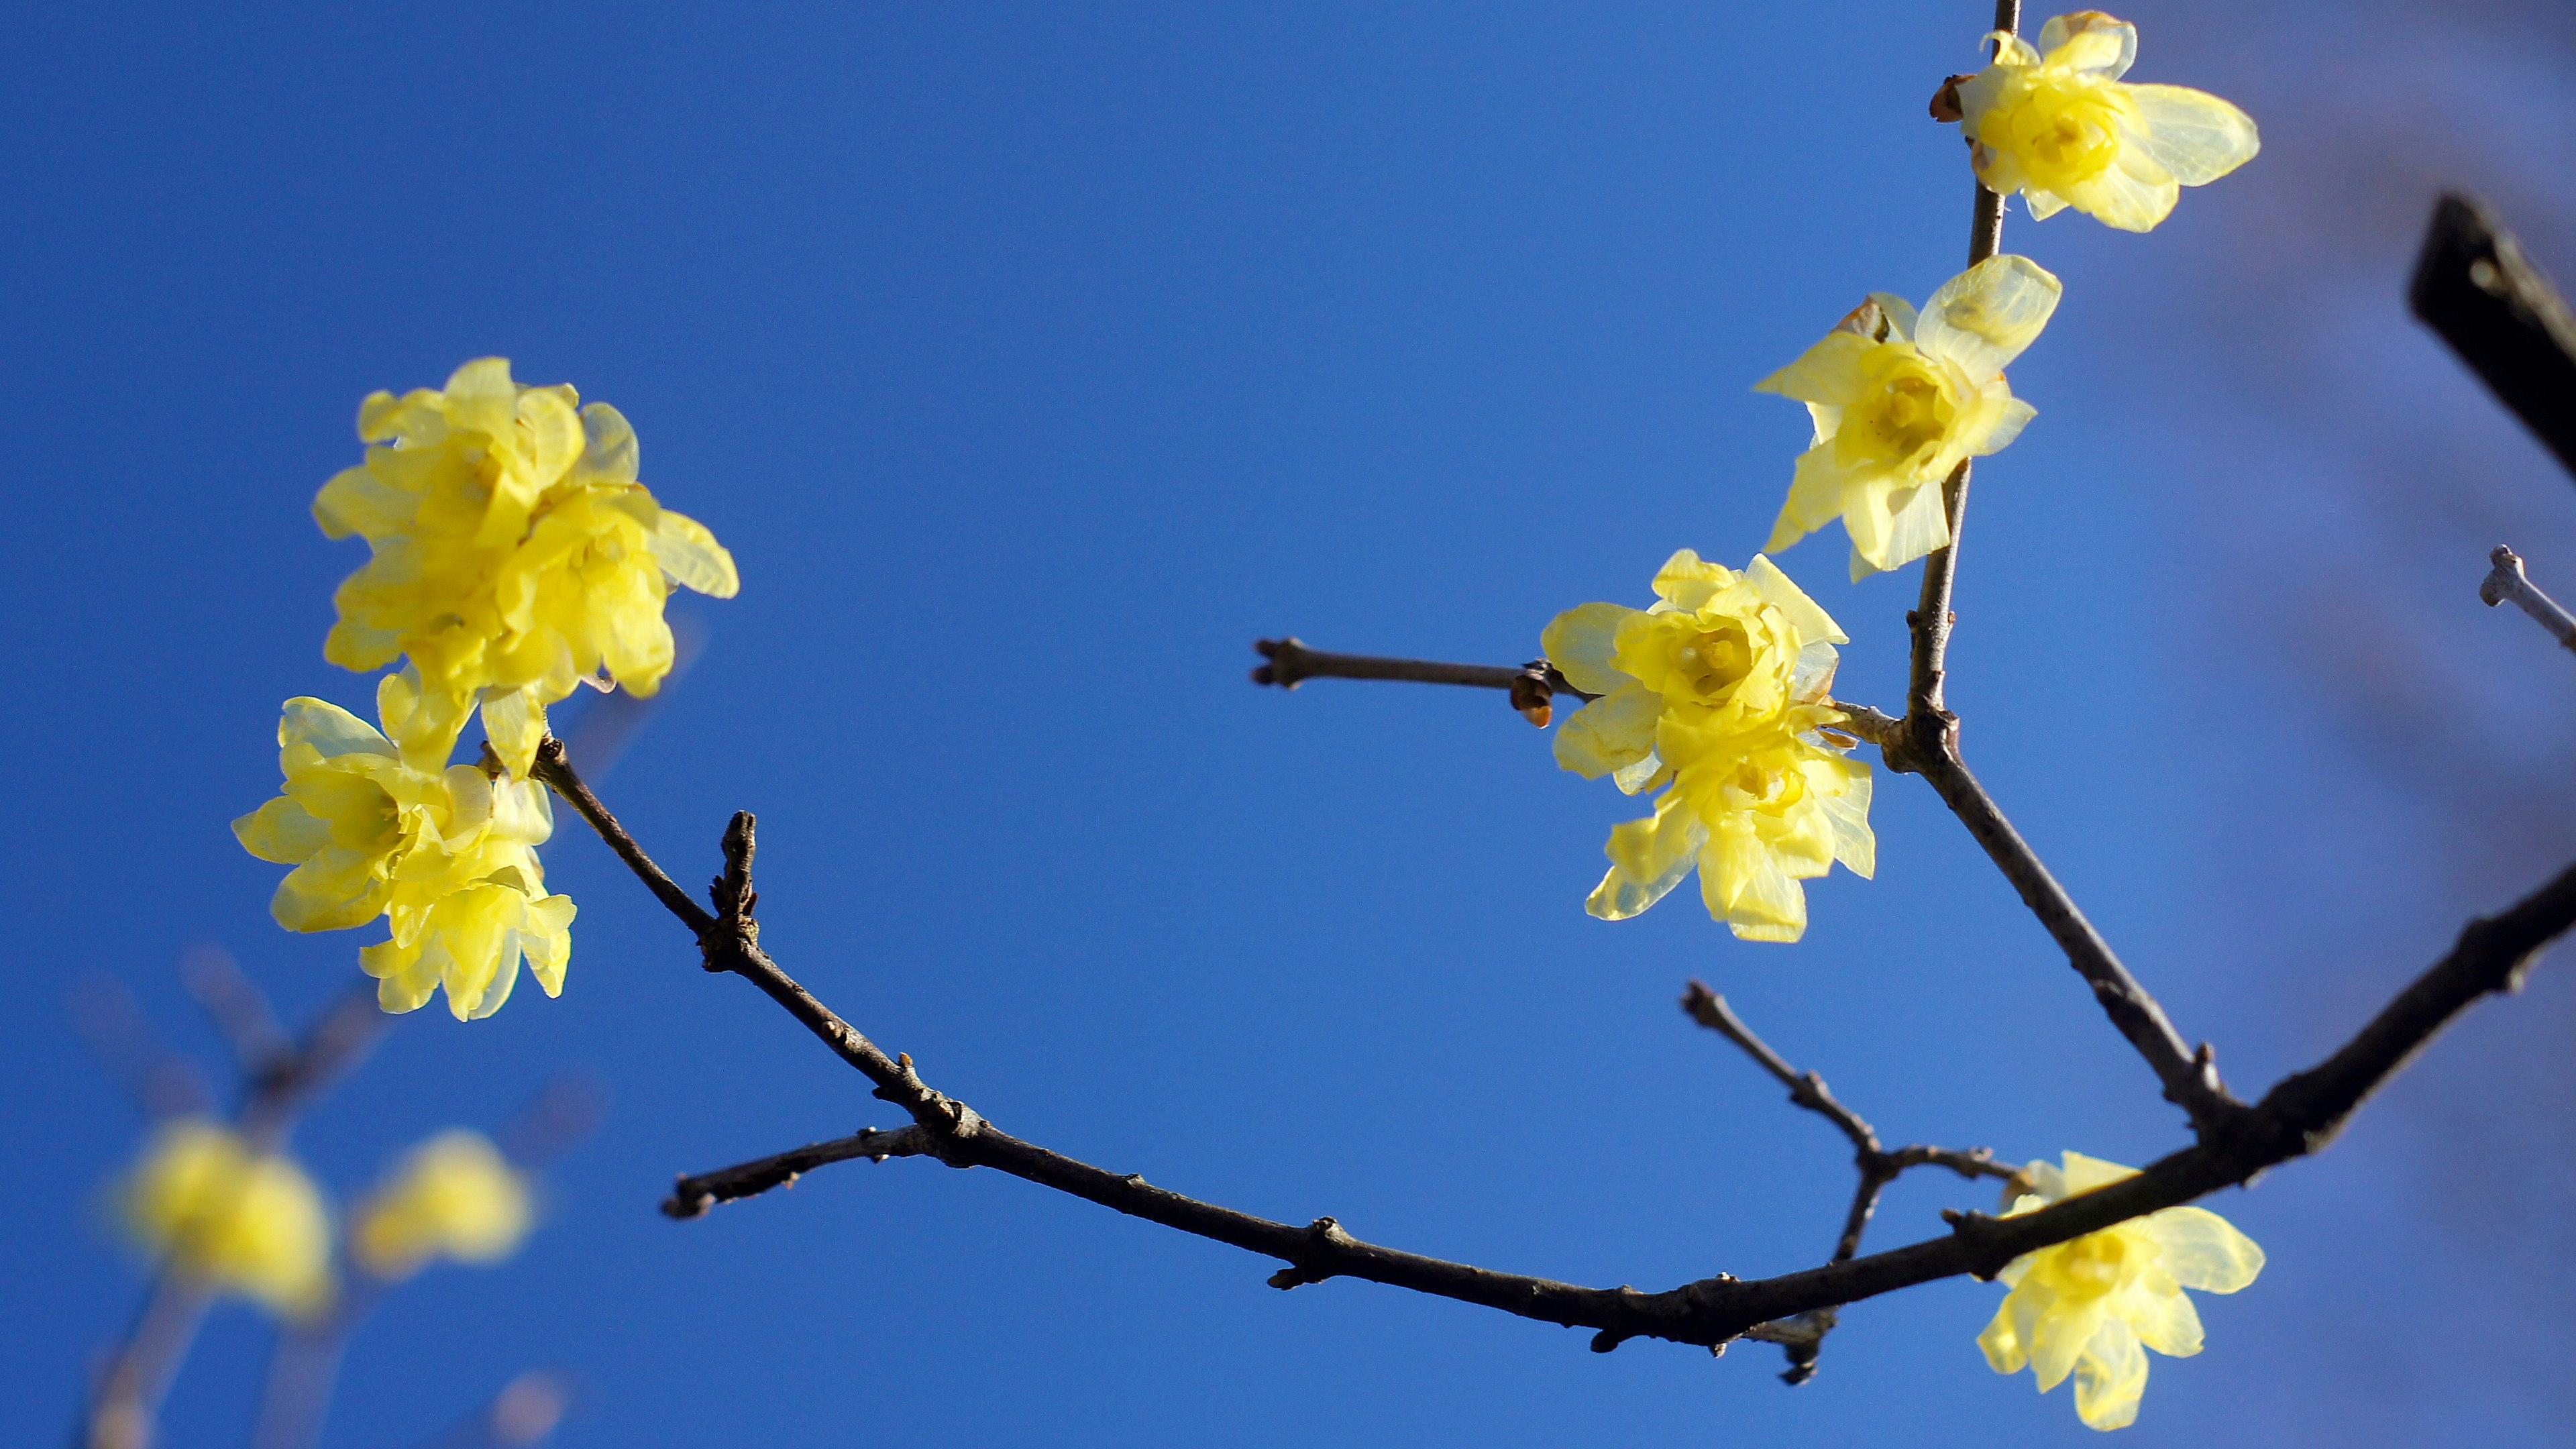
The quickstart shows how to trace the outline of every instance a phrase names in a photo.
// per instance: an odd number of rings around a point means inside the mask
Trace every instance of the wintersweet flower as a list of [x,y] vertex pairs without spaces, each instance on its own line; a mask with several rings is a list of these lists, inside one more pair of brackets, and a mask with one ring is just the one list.
[[325,1309],[332,1299],[330,1218],[317,1188],[297,1165],[282,1156],[258,1152],[235,1131],[200,1117],[170,1122],[157,1131],[119,1193],[123,1219],[137,1242],[156,1258],[215,1287],[245,1295],[282,1314],[305,1319]]
[[360,951],[361,967],[380,980],[379,1001],[388,1012],[410,1012],[443,986],[451,1012],[460,1020],[489,1016],[507,1001],[523,958],[549,996],[559,995],[568,961],[574,905],[567,896],[545,894],[535,847],[552,834],[551,807],[543,788],[524,780],[397,749],[424,706],[412,672],[385,677],[378,688],[382,732],[336,706],[311,697],[289,700],[279,723],[283,793],[232,824],[245,849],[265,860],[295,866],[274,894],[272,915],[296,932],[346,929],[389,916],[390,939]]
[[1757,555],[1741,574],[1704,561],[1687,548],[1676,553],[1655,578],[1659,602],[1645,611],[1591,603],[1559,616],[1542,636],[1547,656],[1577,689],[1602,696],[1566,719],[1555,747],[1560,766],[1593,779],[1606,774],[1627,794],[1667,787],[1651,818],[1614,826],[1606,849],[1613,866],[1586,903],[1590,914],[1616,921],[1645,911],[1696,868],[1707,910],[1745,940],[1796,941],[1806,926],[1803,880],[1824,875],[1837,859],[1865,878],[1874,870],[1874,839],[1866,822],[1872,780],[1867,766],[1825,745],[1817,731],[1844,718],[1825,698],[1845,634],[1768,559]]
[[524,1238],[532,1218],[530,1191],[525,1178],[485,1136],[467,1129],[450,1129],[412,1148],[392,1175],[354,1212],[350,1232],[351,1256],[374,1277],[389,1282],[408,1278],[439,1257],[485,1265],[507,1258]]
[[2022,256],[1989,258],[1940,286],[1919,314],[1901,298],[1877,292],[1796,361],[1755,387],[1806,402],[1814,423],[1814,442],[1797,460],[1793,482],[1765,551],[1777,552],[1839,517],[1851,541],[1853,580],[1921,558],[1950,542],[1943,484],[1963,460],[1995,453],[2013,441],[2036,410],[2011,394],[2002,372],[2038,336],[2059,302],[2059,279]]
[[2037,48],[2009,34],[1995,33],[1996,53],[1988,68],[1957,83],[1958,108],[1979,180],[1996,193],[2023,192],[2034,219],[2043,219],[2070,205],[2115,228],[2145,233],[2171,214],[2181,186],[2200,186],[2227,174],[2258,154],[2257,127],[2244,112],[2217,97],[2185,87],[2121,82],[2137,53],[2136,27],[2097,10],[2054,17],[2043,27]]
[[443,752],[479,698],[494,749],[514,774],[525,775],[546,728],[546,708],[586,682],[653,694],[673,663],[673,640],[662,610],[673,583],[722,598],[739,588],[734,562],[704,526],[659,504],[637,480],[638,440],[622,415],[602,402],[581,406],[570,386],[526,387],[512,382],[506,359],[485,357],[458,368],[443,391],[376,392],[363,402],[358,420],[367,460],[331,478],[314,500],[315,517],[329,537],[366,537],[373,556],[336,591],[339,618],[325,642],[326,658],[351,669],[372,670],[406,654],[421,676],[424,700],[403,747]]
[[[2200,1207],[2169,1208],[2017,1258],[1998,1276],[2012,1290],[1978,1340],[1990,1364],[2000,1374],[2031,1366],[2043,1393],[2075,1373],[2078,1416],[2097,1431],[2124,1427],[2134,1421],[2149,1369],[2143,1347],[2176,1357],[2197,1354],[2203,1347],[2202,1325],[2184,1288],[2230,1294],[2252,1283],[2265,1262],[2259,1247],[2219,1216]],[[2018,1215],[2135,1175],[2137,1170],[2068,1151],[2061,1167],[2037,1161],[2021,1169],[2017,1180],[2031,1190],[2016,1197],[2006,1215]]]

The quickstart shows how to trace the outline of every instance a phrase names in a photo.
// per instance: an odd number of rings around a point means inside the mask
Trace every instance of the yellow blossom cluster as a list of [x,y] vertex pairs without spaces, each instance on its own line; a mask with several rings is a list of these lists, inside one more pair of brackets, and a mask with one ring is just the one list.
[[[2184,1288],[2230,1294],[2252,1283],[2265,1262],[2260,1248],[2216,1213],[2182,1205],[2161,1210],[2015,1259],[1998,1276],[2011,1290],[1978,1342],[1998,1374],[2031,1368],[2042,1393],[2075,1374],[2078,1417],[2098,1431],[2125,1427],[2134,1421],[2149,1371],[2144,1348],[2171,1356],[2193,1356],[2203,1348],[2203,1326]],[[2037,1161],[2020,1169],[2016,1180],[2029,1189],[2016,1195],[2007,1215],[2026,1213],[2135,1175],[2137,1170],[2068,1151],[2059,1166]]]
[[1867,766],[1826,745],[1817,731],[1844,718],[1825,700],[1844,635],[1829,616],[1763,555],[1735,572],[1684,549],[1674,554],[1652,581],[1659,600],[1646,610],[1594,602],[1559,615],[1542,635],[1544,653],[1577,689],[1600,697],[1568,718],[1555,741],[1559,765],[1591,779],[1607,775],[1629,795],[1666,787],[1652,817],[1614,827],[1607,850],[1613,866],[1586,903],[1591,915],[1614,920],[1639,915],[1696,868],[1707,910],[1745,940],[1796,941],[1806,928],[1803,880],[1826,874],[1836,859],[1866,878],[1874,869],[1874,842],[1866,820],[1872,780]]
[[308,1319],[328,1309],[333,1297],[330,1216],[319,1191],[300,1167],[282,1155],[260,1151],[237,1132],[206,1119],[193,1117],[170,1122],[157,1131],[118,1193],[126,1228],[155,1260],[218,1289],[243,1294],[284,1315]]
[[512,773],[524,775],[546,727],[545,709],[602,669],[618,687],[653,694],[673,663],[673,642],[662,608],[672,583],[726,598],[739,586],[733,560],[703,525],[660,506],[638,480],[638,440],[623,416],[603,402],[580,406],[573,388],[516,385],[503,358],[483,358],[458,368],[444,390],[370,394],[358,416],[367,459],[329,480],[314,501],[314,515],[329,537],[365,537],[372,558],[341,585],[325,657],[352,670],[372,670],[406,655],[422,679],[423,705],[414,727],[423,740],[452,735],[478,699],[494,749]]
[[288,930],[336,930],[390,917],[390,938],[360,952],[361,966],[380,980],[379,1001],[387,1011],[410,1011],[443,987],[450,1010],[460,1021],[488,1016],[507,1001],[523,958],[549,996],[561,993],[575,905],[566,896],[545,894],[535,847],[552,833],[551,806],[542,786],[470,765],[433,768],[443,755],[424,758],[395,746],[422,705],[410,672],[387,676],[378,686],[382,732],[337,706],[308,697],[288,701],[279,724],[283,793],[232,825],[243,846],[259,858],[296,867],[278,886],[271,912]]
[[[703,525],[661,506],[637,480],[639,446],[625,418],[603,402],[582,406],[572,388],[517,385],[504,358],[482,358],[459,367],[442,390],[370,394],[358,414],[365,461],[334,476],[314,499],[313,514],[329,537],[365,537],[372,556],[339,587],[325,658],[362,672],[404,660],[378,687],[380,730],[317,698],[288,700],[279,728],[283,794],[233,825],[242,845],[263,859],[294,866],[272,903],[279,924],[300,932],[348,928],[389,917],[390,938],[359,953],[387,1011],[412,1011],[441,989],[459,1020],[487,1017],[508,999],[523,961],[549,996],[562,990],[574,904],[545,890],[535,848],[552,833],[549,797],[527,777],[547,727],[546,709],[585,682],[651,695],[673,666],[673,639],[662,610],[674,585],[726,598],[739,586],[733,560]],[[478,704],[492,755],[489,768],[448,764],[461,731]]]
[[450,1129],[415,1147],[354,1213],[350,1233],[351,1257],[373,1277],[389,1282],[408,1278],[439,1257],[475,1264],[495,1263],[513,1252],[532,1224],[532,1198],[525,1174],[510,1164],[490,1139],[466,1129]]

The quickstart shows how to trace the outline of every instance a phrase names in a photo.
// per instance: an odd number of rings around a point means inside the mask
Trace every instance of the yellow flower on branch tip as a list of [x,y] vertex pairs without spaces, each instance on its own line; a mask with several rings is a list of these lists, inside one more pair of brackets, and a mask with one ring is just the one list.
[[1653,581],[1660,601],[1646,611],[1595,602],[1561,614],[1543,634],[1543,652],[1577,689],[1601,696],[1566,719],[1555,744],[1560,766],[1591,779],[1607,775],[1627,794],[1667,787],[1651,818],[1614,827],[1607,848],[1613,866],[1586,903],[1589,913],[1613,921],[1640,914],[1697,868],[1708,911],[1745,940],[1796,941],[1807,924],[1802,880],[1825,874],[1837,859],[1865,878],[1874,871],[1874,840],[1866,822],[1872,780],[1867,766],[1825,746],[1814,731],[1844,718],[1825,698],[1845,635],[1831,618],[1765,557],[1757,555],[1742,573],[1706,562],[1686,548],[1673,555]]
[[2012,442],[2036,411],[2011,394],[2002,371],[2035,340],[2053,313],[2062,290],[2057,278],[2024,257],[2005,255],[1983,261],[1939,287],[1919,314],[1900,297],[1876,293],[1794,362],[1755,387],[1807,403],[1815,427],[1812,445],[1797,461],[1790,491],[1765,549],[1777,552],[1840,517],[1852,542],[1852,579],[1899,567],[1950,543],[1943,484],[1962,461],[1995,453]]
[[2177,202],[2179,186],[2200,186],[2229,173],[2258,154],[2257,127],[2245,113],[2221,99],[2190,88],[2121,82],[2137,53],[2136,27],[2100,11],[2083,11],[2050,19],[2041,31],[2038,47],[1998,31],[1993,64],[1957,85],[1958,102],[1976,173],[1990,191],[2023,193],[2036,220],[2071,206],[2115,228],[2144,233],[2165,219]]
[[236,1132],[200,1117],[168,1122],[156,1132],[118,1194],[125,1224],[138,1243],[158,1260],[215,1287],[247,1296],[284,1315],[306,1319],[328,1308],[332,1298],[330,1220],[319,1191],[298,1166],[282,1156],[260,1153]]
[[460,367],[442,390],[368,396],[358,418],[367,460],[331,478],[314,500],[315,517],[329,537],[363,536],[373,548],[369,562],[341,584],[325,656],[343,667],[369,671],[407,654],[422,679],[423,702],[403,747],[443,754],[479,699],[495,750],[513,773],[525,775],[546,728],[545,709],[603,671],[617,685],[650,696],[673,665],[673,642],[662,608],[673,583],[721,598],[738,591],[735,563],[704,526],[660,506],[636,479],[639,453],[633,428],[607,404],[580,405],[570,386],[526,387],[513,382],[505,359],[485,357]]
[[388,1179],[353,1214],[350,1235],[351,1256],[372,1276],[388,1282],[408,1278],[439,1257],[477,1264],[492,1264],[509,1256],[524,1238],[532,1219],[531,1193],[524,1174],[510,1165],[489,1139],[468,1129],[451,1129],[414,1147]]
[[425,705],[409,670],[381,680],[378,693],[382,732],[336,706],[311,697],[288,700],[279,724],[283,793],[232,824],[242,845],[259,858],[295,867],[276,890],[271,912],[281,925],[298,932],[343,929],[390,917],[390,940],[360,951],[361,967],[380,979],[379,1002],[391,1013],[416,1009],[442,986],[458,1020],[487,1017],[507,1001],[523,958],[549,996],[559,995],[569,958],[573,902],[563,895],[546,895],[535,847],[552,834],[551,806],[543,787],[522,779],[409,753],[395,745]]
[[[2202,1326],[2185,1288],[2230,1294],[2252,1283],[2265,1263],[2261,1249],[2217,1214],[2194,1206],[2164,1209],[2015,1259],[1998,1277],[2012,1290],[1978,1341],[1995,1372],[2009,1374],[2030,1366],[2043,1393],[2075,1374],[2077,1411],[2084,1423],[2100,1431],[2133,1423],[2149,1370],[2144,1348],[2173,1356],[2197,1355],[2203,1346]],[[2015,1199],[2007,1215],[2018,1215],[2135,1175],[2134,1169],[2071,1152],[2062,1153],[2063,1167],[2037,1161],[2021,1169],[2018,1180],[2030,1189]]]

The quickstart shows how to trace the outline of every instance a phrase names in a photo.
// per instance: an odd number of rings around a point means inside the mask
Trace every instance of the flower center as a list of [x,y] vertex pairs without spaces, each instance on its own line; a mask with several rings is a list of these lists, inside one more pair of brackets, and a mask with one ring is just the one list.
[[1836,439],[1840,460],[1847,464],[1872,463],[1882,466],[1900,466],[1917,462],[1926,451],[1935,449],[1952,425],[1958,411],[1947,389],[1928,363],[1908,345],[1892,343],[1883,349],[1883,370],[1874,389],[1847,413]]
[[2110,92],[2093,77],[2041,81],[2034,84],[2028,101],[2010,121],[2010,142],[2035,180],[2054,192],[2093,180],[2114,165],[2120,146],[2116,106]]
[[1674,655],[1675,672],[1696,701],[1713,706],[1725,703],[1751,671],[1754,652],[1743,625],[1731,620],[1687,636]]
[[2112,1291],[2134,1267],[2135,1254],[2127,1235],[2114,1230],[2091,1234],[2068,1243],[2058,1255],[2057,1267],[2061,1291],[2069,1296],[2090,1299]]

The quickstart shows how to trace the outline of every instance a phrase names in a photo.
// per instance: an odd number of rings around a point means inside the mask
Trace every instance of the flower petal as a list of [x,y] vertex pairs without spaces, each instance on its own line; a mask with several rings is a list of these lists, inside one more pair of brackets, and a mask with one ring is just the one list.
[[2165,1271],[2152,1271],[2143,1276],[2148,1280],[2125,1286],[2115,1312],[2131,1326],[2146,1346],[2169,1356],[2186,1357],[2199,1353],[2204,1345],[2204,1332],[2194,1304]]
[[1775,564],[1765,555],[1756,554],[1743,572],[1768,602],[1779,609],[1798,632],[1802,646],[1817,641],[1833,644],[1848,643],[1848,637],[1828,614],[1807,595]]
[[731,555],[705,526],[672,510],[662,509],[647,544],[658,566],[675,582],[694,591],[716,598],[733,598],[739,590],[739,576]]
[[2042,28],[2037,46],[2047,65],[2101,75],[2108,80],[2117,80],[2133,65],[2137,51],[2136,26],[2099,11],[2083,11],[2051,18]]
[[2142,1226],[2162,1250],[2157,1264],[2185,1287],[2220,1293],[2234,1293],[2253,1282],[2266,1261],[2258,1245],[2222,1217],[2206,1209],[2186,1206],[2166,1209],[2147,1216]]
[[2105,1431],[2129,1426],[2135,1419],[2148,1374],[2148,1363],[2135,1332],[2118,1318],[2105,1318],[2096,1329],[2077,1366],[2076,1405],[2080,1419],[2093,1429]]
[[1867,382],[1860,362],[1870,349],[1881,344],[1852,332],[1830,331],[1790,365],[1754,384],[1754,390],[1832,406],[1847,406],[1861,394]]
[[1677,885],[1697,865],[1700,849],[1707,836],[1706,828],[1672,795],[1667,795],[1651,818],[1614,825],[1606,850],[1613,866],[1586,902],[1587,913],[1606,920],[1623,920],[1644,912]]
[[2222,99],[2194,89],[2168,85],[2132,85],[2125,89],[2145,130],[2132,138],[2181,185],[2198,186],[2222,177],[2252,159],[2261,149],[2256,125],[2245,112]]
[[2008,254],[1989,258],[1943,284],[1927,302],[1917,334],[1917,344],[1925,354],[1957,363],[1975,382],[1984,382],[2001,372],[2037,338],[2058,305],[2063,289],[2059,279],[2027,258]]
[[1656,723],[1662,709],[1662,695],[1635,680],[1628,680],[1617,689],[1573,712],[1558,728],[1553,750],[1559,767],[1594,780],[1632,765],[1653,753]]
[[1605,697],[1631,680],[1613,666],[1614,636],[1620,622],[1640,611],[1604,602],[1587,603],[1560,614],[1542,631],[1542,653],[1579,691]]

